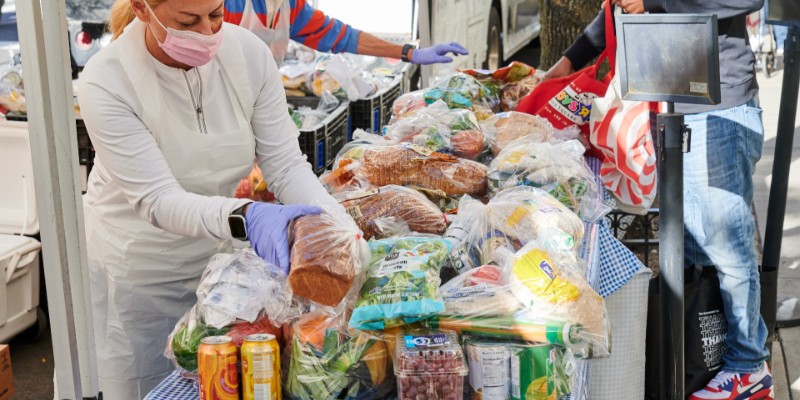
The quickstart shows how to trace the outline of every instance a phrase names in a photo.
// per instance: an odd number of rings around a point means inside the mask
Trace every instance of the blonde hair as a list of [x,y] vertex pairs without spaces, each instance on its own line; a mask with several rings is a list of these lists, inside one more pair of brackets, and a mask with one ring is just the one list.
[[[111,8],[108,27],[110,33],[112,33],[112,40],[118,38],[123,32],[126,26],[132,22],[136,17],[131,2],[133,0],[117,0]],[[165,0],[142,0],[147,2],[153,8]]]

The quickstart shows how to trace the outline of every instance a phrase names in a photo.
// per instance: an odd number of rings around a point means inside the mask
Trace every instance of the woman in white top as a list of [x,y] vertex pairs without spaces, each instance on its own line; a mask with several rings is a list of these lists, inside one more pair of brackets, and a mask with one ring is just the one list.
[[[195,287],[210,256],[230,244],[230,239],[249,239],[258,254],[268,261],[288,269],[287,225],[293,218],[322,210],[306,205],[315,200],[324,204],[336,204],[321,186],[298,147],[297,130],[287,112],[285,96],[275,61],[264,43],[246,29],[223,23],[223,0],[118,0],[111,13],[111,27],[117,39],[90,60],[81,77],[79,89],[83,117],[97,154],[84,203],[100,388],[105,398],[117,400],[141,399],[167,375],[173,366],[163,355],[167,336],[179,318],[195,301]],[[286,207],[231,198],[239,179],[247,175],[256,159],[271,190]]]

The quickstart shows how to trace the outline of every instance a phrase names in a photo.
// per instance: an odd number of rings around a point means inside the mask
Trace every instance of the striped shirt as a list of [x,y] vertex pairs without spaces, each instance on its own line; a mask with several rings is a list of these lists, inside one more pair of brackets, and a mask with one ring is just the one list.
[[[360,31],[336,19],[330,18],[320,11],[313,8],[304,0],[289,0],[290,10],[290,37],[297,42],[320,51],[338,53],[342,52],[357,53]],[[266,26],[267,17],[266,0],[224,0],[224,7],[225,11],[224,18],[225,22],[239,25],[242,19],[242,14],[245,7],[245,1],[252,1],[253,7],[261,22]]]

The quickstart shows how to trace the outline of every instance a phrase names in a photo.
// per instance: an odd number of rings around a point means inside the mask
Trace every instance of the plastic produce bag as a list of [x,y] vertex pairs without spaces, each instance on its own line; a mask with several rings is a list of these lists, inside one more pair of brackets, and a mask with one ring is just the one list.
[[22,75],[22,69],[21,65],[15,65],[2,71],[2,78],[0,78],[0,106],[8,112],[23,114],[27,114],[24,85]]
[[576,128],[568,128],[556,131],[551,124],[545,119],[527,114],[512,111],[496,114],[481,122],[481,126],[485,137],[491,148],[492,152],[496,157],[504,148],[512,142],[523,137],[529,136],[532,140],[540,142],[545,142],[553,140],[566,140],[578,138],[580,131]]
[[439,293],[440,280],[439,273],[450,250],[450,244],[442,238],[416,237],[404,237],[369,241],[372,257],[366,279],[360,291],[350,322],[350,326],[359,329],[379,329],[414,322],[436,314],[444,310],[444,304]]
[[267,263],[250,249],[241,249],[231,253],[222,253],[214,255],[208,263],[197,290],[197,310],[206,325],[218,328],[228,326],[236,320],[254,322],[261,312],[265,312],[275,323],[280,324],[287,320],[291,314],[292,296],[286,289],[286,275],[277,267]]
[[453,223],[445,234],[455,247],[452,256],[455,269],[462,273],[470,269],[495,262],[494,252],[504,247],[513,252],[534,240],[546,241],[556,252],[559,258],[577,259],[577,255],[575,251],[583,236],[584,224],[578,216],[546,192],[537,188],[522,186],[502,191],[486,204],[466,196],[460,201],[459,208],[458,221]]
[[392,392],[396,382],[391,378],[392,370],[392,349],[380,332],[373,333],[351,330],[346,327],[344,308],[339,306],[336,310],[323,307],[301,317],[293,326],[293,337],[291,341],[289,366],[283,378],[285,394],[288,398],[302,400],[331,399],[335,398],[358,399],[384,398]]
[[445,305],[445,310],[439,314],[444,315],[467,316],[499,316],[510,315],[519,310],[522,305],[512,293],[510,283],[512,269],[505,265],[500,266],[490,265],[483,265],[455,277],[440,287],[440,291]]
[[334,196],[346,209],[363,233],[365,239],[380,238],[391,236],[391,232],[387,229],[398,224],[404,224],[408,230],[413,232],[434,234],[439,235],[443,234],[447,226],[447,219],[440,209],[423,195],[416,191],[402,186],[389,185],[380,188],[340,193]]
[[353,181],[360,182],[354,186],[363,187],[364,182],[377,187],[389,185],[412,186],[433,190],[438,190],[448,195],[470,194],[479,196],[485,194],[487,185],[486,179],[487,167],[474,161],[459,158],[406,143],[398,145],[381,145],[363,144],[346,147],[336,161],[334,170],[320,179],[331,191],[336,192],[353,187]]
[[570,393],[571,375],[575,367],[572,355],[566,348],[545,344],[531,343],[527,344],[467,337],[464,340],[464,348],[469,364],[469,398],[472,399],[555,400]]
[[178,322],[168,338],[164,356],[173,362],[176,368],[180,368],[186,372],[185,376],[192,377],[197,370],[197,353],[201,340],[206,337],[224,335],[230,336],[237,347],[241,345],[245,337],[250,334],[261,333],[274,334],[278,340],[281,336],[281,329],[262,313],[254,322],[236,321],[227,327],[215,328],[205,323],[197,310],[197,306],[192,306]]
[[428,105],[425,100],[425,90],[419,90],[403,94],[394,101],[392,107],[392,116],[390,121],[391,125],[401,119],[415,115],[419,111],[427,107]]
[[473,160],[479,157],[484,148],[484,141],[478,121],[472,111],[464,109],[449,109],[443,101],[438,100],[426,108],[417,112],[414,116],[405,118],[391,125],[384,127],[384,134],[394,143],[412,143],[433,151],[449,154]]
[[290,259],[291,270],[288,279],[292,292],[297,296],[331,307],[338,305],[353,287],[353,297],[358,289],[363,272],[369,259],[369,250],[366,242],[362,237],[362,233],[351,218],[339,211],[329,210],[322,214],[300,217],[293,222],[290,231],[292,245]]
[[525,137],[510,143],[491,163],[489,169],[489,195],[495,195],[500,191],[518,186],[529,186],[541,188],[546,191],[585,220],[593,222],[599,220],[609,211],[602,201],[602,196],[596,181],[583,156],[585,149],[579,141],[573,140],[552,144],[548,142],[539,142],[530,137]]
[[496,88],[492,91],[498,91],[500,96],[500,106],[503,111],[509,111],[515,109],[519,100],[529,93],[542,79],[544,73],[521,62],[514,61],[510,65],[493,71],[481,70],[464,70],[463,72],[475,77],[486,86]]
[[437,100],[441,100],[445,102],[449,108],[461,108],[468,109],[483,108],[496,111],[499,107],[499,101],[497,88],[492,89],[482,84],[474,77],[464,73],[448,71],[444,71],[436,78],[433,86],[425,91],[424,98],[427,104],[431,104]]

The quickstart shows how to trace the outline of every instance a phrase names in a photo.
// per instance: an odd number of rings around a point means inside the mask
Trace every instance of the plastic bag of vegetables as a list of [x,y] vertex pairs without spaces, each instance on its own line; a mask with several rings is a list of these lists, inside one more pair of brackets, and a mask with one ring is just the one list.
[[491,110],[499,110],[499,88],[495,87],[488,87],[481,83],[474,77],[461,72],[443,71],[436,79],[432,87],[425,91],[424,96],[426,103],[431,104],[437,100],[441,100],[445,102],[449,108],[456,108],[473,109],[482,107]]
[[394,390],[395,384],[392,374],[392,361],[390,347],[381,332],[370,333],[347,329],[345,317],[345,307],[341,306],[336,309],[323,307],[303,316],[292,325],[293,336],[291,340],[289,367],[283,378],[285,395],[290,399],[308,400],[342,398],[349,399],[365,399],[384,398]]
[[281,329],[272,323],[266,315],[262,314],[252,322],[244,321],[234,321],[228,326],[216,328],[205,323],[197,310],[197,306],[192,306],[179,321],[169,336],[166,345],[164,356],[173,362],[176,367],[185,371],[187,376],[191,377],[197,372],[197,353],[201,339],[210,336],[226,335],[231,336],[235,345],[240,346],[245,336],[257,333],[264,333],[273,334],[277,338],[281,338]]
[[585,149],[579,141],[573,140],[557,143],[541,142],[529,137],[524,137],[511,143],[491,162],[488,175],[490,196],[496,195],[500,191],[518,186],[530,186],[540,188],[546,191],[585,220],[593,222],[603,217],[610,210],[603,203],[596,179],[583,158]]
[[417,321],[444,311],[444,304],[439,293],[440,280],[439,273],[450,250],[450,243],[440,238],[418,237],[403,237],[369,241],[372,256],[366,279],[362,287],[350,320],[350,326],[359,329],[380,329]]
[[384,127],[384,135],[394,143],[412,143],[434,151],[474,160],[479,157],[484,148],[484,141],[477,118],[473,112],[467,109],[450,109],[442,100],[438,100],[426,108],[418,111],[414,116],[402,119],[391,125]]
[[488,264],[496,264],[494,254],[497,249],[505,248],[515,252],[531,241],[539,239],[548,243],[556,252],[559,258],[578,259],[576,250],[582,239],[585,225],[578,216],[549,194],[541,189],[523,186],[501,191],[485,205],[479,201],[466,196],[460,201],[458,220],[451,225],[445,235],[454,247],[452,255],[454,266],[460,273]]

